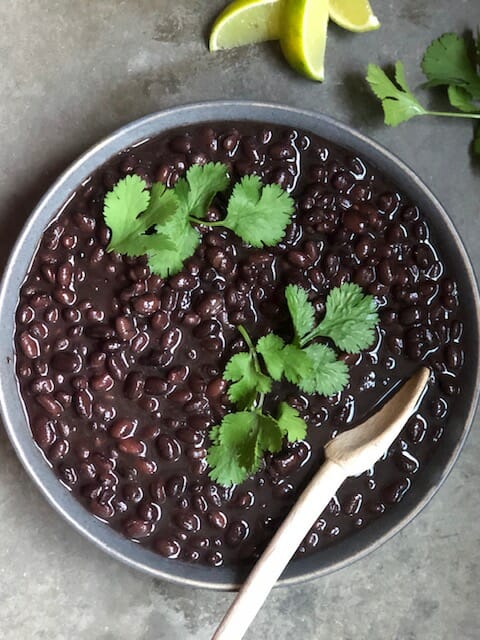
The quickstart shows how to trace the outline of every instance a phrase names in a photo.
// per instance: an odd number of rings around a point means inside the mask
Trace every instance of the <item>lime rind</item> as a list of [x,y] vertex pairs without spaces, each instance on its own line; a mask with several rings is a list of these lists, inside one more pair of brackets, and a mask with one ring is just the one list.
[[368,0],[330,0],[329,12],[331,20],[341,27],[351,32],[362,33],[379,29],[381,25],[380,22],[373,12],[370,4]]
[[219,14],[212,27],[209,42],[209,48],[212,52],[270,40],[277,40],[280,36],[280,26],[282,14],[282,0],[234,0]]
[[326,47],[328,21],[329,17],[328,6],[328,0],[284,0],[283,11],[283,27],[281,37],[281,46],[285,57],[291,66],[300,73],[310,79],[317,81],[324,81],[324,63]]

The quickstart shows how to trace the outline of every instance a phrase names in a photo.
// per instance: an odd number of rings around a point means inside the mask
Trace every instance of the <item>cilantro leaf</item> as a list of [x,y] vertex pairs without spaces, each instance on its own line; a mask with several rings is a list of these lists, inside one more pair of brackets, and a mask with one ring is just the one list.
[[424,73],[428,79],[428,86],[453,85],[464,88],[473,99],[480,99],[480,76],[476,73],[475,63],[471,60],[465,39],[453,33],[446,33],[431,43],[425,53],[421,65]]
[[250,469],[257,463],[257,434],[252,432],[252,423],[255,419],[255,414],[249,411],[228,414],[224,417],[220,426],[215,427],[210,435],[213,445],[209,447],[207,454],[207,461],[211,469],[209,473],[210,478],[226,486],[243,482],[248,477]]
[[151,189],[149,203],[147,208],[140,218],[144,230],[148,230],[152,227],[167,223],[177,212],[179,203],[177,198],[172,189],[168,189],[161,183],[154,183]]
[[244,176],[240,182],[235,185],[228,204],[227,215],[221,224],[235,232],[245,242],[255,247],[272,246],[278,243],[281,239],[294,211],[294,200],[276,184],[263,185],[257,176]]
[[351,353],[356,353],[372,345],[375,338],[374,328],[378,322],[378,314],[376,310],[376,304],[373,296],[364,294],[360,286],[353,283],[345,283],[338,287],[332,289],[327,296],[325,317],[315,330],[306,337],[304,343],[317,337],[322,336],[331,338],[338,348]]
[[312,368],[312,375],[304,377],[299,383],[300,388],[307,393],[316,393],[327,396],[330,396],[343,390],[348,383],[349,379],[349,374],[347,365],[341,360],[337,360],[335,352],[330,348],[324,344],[316,343],[305,348],[304,351],[310,360]]
[[293,384],[300,385],[301,381],[312,374],[312,364],[305,350],[303,350],[292,344],[287,344],[282,351],[282,354],[284,362],[284,375],[287,380]]
[[135,255],[141,255],[146,254],[148,258],[148,262],[151,272],[164,278],[177,272],[182,268],[182,262],[178,260],[178,253],[177,246],[173,240],[163,233],[156,233],[149,235],[139,236],[136,242],[143,250]]
[[279,407],[279,411],[277,421],[279,427],[283,435],[291,442],[302,440],[306,437],[307,427],[306,423],[299,415],[298,411],[285,402],[281,402]]
[[451,105],[456,108],[465,113],[478,113],[480,108],[472,102],[472,98],[465,88],[454,85],[448,86],[448,97]]
[[201,219],[205,218],[208,209],[215,195],[219,192],[226,190],[229,184],[229,180],[226,165],[222,163],[216,163],[210,162],[203,165],[194,164],[187,170],[186,177],[178,180],[174,188],[175,193],[178,198],[183,209],[190,215]]
[[187,212],[183,210],[177,210],[176,214],[167,218],[155,227],[157,233],[166,237],[170,241],[170,246],[164,245],[158,246],[154,240],[150,240],[147,249],[147,254],[151,270],[162,277],[166,277],[177,273],[182,269],[184,261],[193,254],[200,243],[200,236],[197,230],[190,224]]
[[283,340],[274,334],[270,334],[260,339],[257,344],[257,351],[263,356],[267,370],[272,379],[277,381],[281,380],[283,374],[290,383],[297,384],[306,375],[311,375],[311,363],[305,351],[293,344],[285,344]]
[[424,108],[416,99],[409,88],[406,82],[404,72],[404,65],[400,62],[396,62],[395,67],[395,79],[400,89],[395,85],[378,65],[369,64],[366,78],[374,94],[381,100],[385,118],[384,117],[385,124],[394,127],[418,115],[426,115],[428,112]]
[[258,442],[263,454],[265,450],[275,453],[281,449],[283,436],[284,434],[277,421],[272,417],[259,412],[256,412],[258,423],[259,433]]
[[135,242],[139,233],[146,229],[138,216],[146,210],[150,201],[150,195],[146,188],[146,182],[136,175],[130,175],[119,181],[113,189],[105,195],[104,206],[104,221],[111,231],[111,239],[107,250],[134,256],[144,253]]
[[[168,189],[161,183],[154,184],[150,193],[146,189],[146,184],[139,176],[133,175],[124,178],[106,195],[104,205],[104,220],[113,233],[108,249],[130,256],[139,256],[147,254],[150,268],[155,273],[163,277],[176,273],[182,268],[184,260],[193,254],[200,240],[198,233],[189,223],[187,214],[178,211],[178,200],[173,191]],[[145,234],[154,229],[154,233]]]
[[229,387],[228,392],[228,396],[231,401],[238,404],[242,408],[250,407],[255,399],[257,393],[268,393],[271,389],[271,379],[257,370],[253,354],[248,352],[243,352],[234,355],[227,364],[224,374],[224,379],[233,383]]
[[210,434],[212,445],[208,450],[207,461],[211,469],[209,473],[210,478],[225,486],[242,483],[246,478],[256,472],[260,466],[262,456],[265,450],[276,452],[280,450],[282,441],[282,432],[277,422],[271,417],[256,411],[243,411],[226,415],[220,426],[214,427]]
[[285,293],[287,304],[293,324],[295,333],[295,342],[298,343],[313,329],[315,322],[315,310],[308,298],[307,292],[301,287],[294,285],[287,285]]
[[281,353],[285,345],[284,341],[278,336],[272,333],[271,333],[263,337],[257,342],[256,348],[257,352],[261,354],[264,360],[268,372],[272,379],[276,381],[280,381],[284,371],[284,359]]

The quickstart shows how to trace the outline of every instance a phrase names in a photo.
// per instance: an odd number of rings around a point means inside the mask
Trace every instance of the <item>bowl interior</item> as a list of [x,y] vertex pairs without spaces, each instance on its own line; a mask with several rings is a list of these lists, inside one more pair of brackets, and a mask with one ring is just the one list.
[[295,127],[309,131],[361,155],[388,177],[420,208],[430,223],[434,242],[441,247],[447,263],[456,274],[460,299],[471,309],[472,319],[465,326],[465,343],[470,347],[466,350],[462,384],[462,398],[454,404],[446,429],[426,469],[419,473],[412,488],[401,502],[363,530],[318,553],[296,560],[287,567],[279,583],[285,585],[320,576],[344,566],[368,553],[390,538],[411,520],[428,502],[447,475],[460,451],[471,424],[479,392],[479,296],[474,274],[466,252],[453,225],[441,205],[412,171],[390,153],[371,140],[326,116],[268,104],[233,102],[218,102],[193,105],[162,112],[139,120],[119,130],[86,153],[64,173],[42,199],[28,221],[15,246],[4,274],[0,295],[1,322],[4,335],[13,338],[1,340],[0,349],[0,403],[7,432],[23,465],[47,499],[75,528],[110,554],[125,562],[157,577],[180,583],[217,589],[234,589],[245,579],[245,570],[223,567],[215,569],[166,560],[128,540],[89,514],[65,489],[51,471],[32,438],[17,387],[13,341],[18,293],[44,229],[65,205],[76,189],[95,169],[121,150],[172,128],[216,120],[237,122],[250,120]]

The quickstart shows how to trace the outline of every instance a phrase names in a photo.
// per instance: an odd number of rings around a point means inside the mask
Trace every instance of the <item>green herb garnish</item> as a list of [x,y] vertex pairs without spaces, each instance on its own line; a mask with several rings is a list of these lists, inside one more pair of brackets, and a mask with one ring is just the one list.
[[[381,100],[384,113],[385,124],[394,127],[416,116],[435,116],[480,119],[480,81],[478,53],[480,46],[480,37],[477,37],[475,45],[477,53],[476,57],[471,56],[465,39],[452,33],[447,33],[432,42],[425,52],[421,67],[427,79],[426,87],[446,86],[450,105],[459,111],[435,111],[424,108],[411,91],[406,81],[402,62],[395,62],[394,83],[381,68],[374,64],[369,64],[366,79],[375,95]],[[480,153],[480,132],[477,128],[473,145],[473,153]]]
[[284,378],[307,393],[316,393],[329,396],[342,391],[349,382],[348,367],[344,361],[338,358],[335,350],[326,344],[313,341],[321,337],[329,338],[339,350],[356,353],[372,345],[374,339],[374,329],[378,321],[375,301],[371,295],[365,295],[357,284],[345,284],[331,290],[326,300],[325,317],[316,325],[314,307],[308,299],[307,292],[298,286],[290,285],[286,288],[285,295],[294,331],[293,343],[287,343],[278,335],[270,333],[260,338],[255,346],[243,325],[238,328],[249,350],[233,355],[225,369],[224,378],[231,383],[227,392],[230,400],[241,410],[227,415],[210,433],[212,444],[208,451],[207,459],[211,468],[210,478],[226,486],[240,483],[259,469],[265,450],[275,454],[281,449],[284,437],[291,442],[303,439],[306,434],[307,425],[297,411],[284,402],[280,403],[276,418],[263,412],[264,396],[271,391],[273,382]]
[[254,247],[273,246],[281,240],[294,210],[293,199],[276,184],[263,185],[257,176],[245,176],[235,186],[227,207],[227,216],[220,224],[232,230],[246,242]]
[[208,163],[204,165],[191,165],[184,178],[180,178],[173,188],[168,189],[161,183],[155,183],[149,192],[144,180],[135,175],[125,177],[106,195],[104,203],[104,219],[112,234],[108,250],[134,257],[146,255],[152,272],[164,278],[181,270],[186,259],[193,255],[200,242],[200,234],[196,226],[221,226],[231,229],[245,242],[256,247],[276,245],[281,239],[294,211],[293,199],[276,184],[263,185],[257,176],[247,176],[235,185],[227,205],[225,219],[212,223],[205,219],[210,205],[218,193],[226,191],[230,185],[227,167],[221,163]]

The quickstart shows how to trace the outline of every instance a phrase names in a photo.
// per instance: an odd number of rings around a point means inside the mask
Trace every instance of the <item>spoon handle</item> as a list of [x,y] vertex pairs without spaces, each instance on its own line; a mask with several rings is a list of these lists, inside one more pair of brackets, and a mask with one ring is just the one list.
[[241,640],[273,587],[304,537],[346,478],[346,474],[342,467],[332,461],[327,459],[317,472],[276,533],[249,575],[211,640]]

